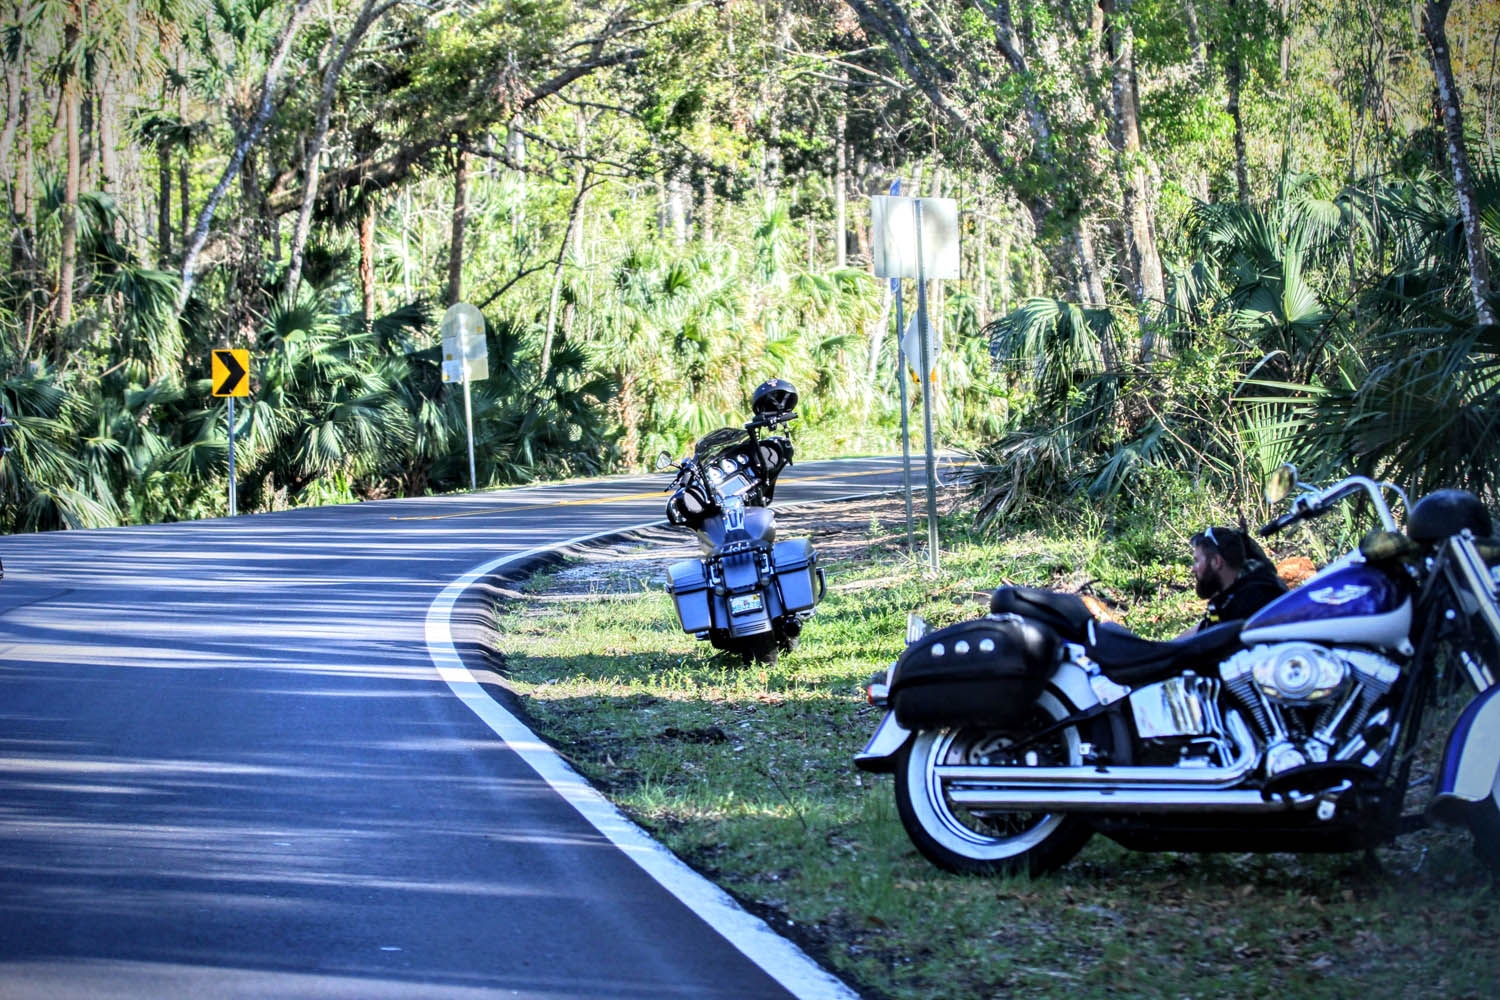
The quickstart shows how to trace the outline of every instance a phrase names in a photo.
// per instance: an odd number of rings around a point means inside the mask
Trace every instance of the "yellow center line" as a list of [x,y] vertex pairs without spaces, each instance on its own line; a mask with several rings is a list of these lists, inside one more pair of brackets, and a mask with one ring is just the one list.
[[[545,503],[498,507],[436,515],[410,516],[391,516],[392,521],[418,521],[452,519],[503,513],[564,507],[624,502],[655,498],[664,498],[668,488],[664,487],[659,490],[643,493],[624,494],[584,499],[561,500]],[[882,469],[835,473],[817,477],[783,478],[778,483],[795,483],[820,482],[825,480],[882,474],[888,474],[890,470]]]

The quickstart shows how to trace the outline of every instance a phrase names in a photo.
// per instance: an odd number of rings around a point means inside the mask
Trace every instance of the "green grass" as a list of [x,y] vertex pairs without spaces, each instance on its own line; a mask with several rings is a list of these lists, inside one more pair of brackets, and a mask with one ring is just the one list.
[[903,553],[904,535],[894,542],[874,523],[864,556],[827,565],[830,591],[798,648],[773,667],[746,667],[679,632],[668,597],[650,577],[617,570],[603,593],[548,597],[552,577],[530,581],[527,596],[496,611],[508,682],[519,695],[532,725],[608,796],[660,840],[870,997],[1296,997],[1319,998],[1491,997],[1500,995],[1495,897],[1461,835],[1424,831],[1378,852],[1381,868],[1369,869],[1358,855],[1149,854],[1126,851],[1098,837],[1062,872],[1036,881],[952,877],[931,866],[912,849],[897,818],[890,778],[860,774],[851,763],[879,718],[863,699],[863,681],[899,653],[907,611],[916,609],[938,625],[975,616],[999,580],[1090,589],[1135,629],[1157,636],[1175,634],[1201,610],[1171,542],[1111,537],[1082,525],[983,544],[951,525],[940,579],[927,579]]

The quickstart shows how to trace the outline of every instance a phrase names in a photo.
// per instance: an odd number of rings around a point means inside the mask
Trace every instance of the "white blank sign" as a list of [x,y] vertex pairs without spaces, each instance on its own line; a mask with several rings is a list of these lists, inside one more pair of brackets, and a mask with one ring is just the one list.
[[[957,202],[953,199],[873,196],[871,203],[875,276],[883,278],[957,279],[960,275],[959,232]],[[919,204],[922,223],[922,261],[918,263],[917,212]]]

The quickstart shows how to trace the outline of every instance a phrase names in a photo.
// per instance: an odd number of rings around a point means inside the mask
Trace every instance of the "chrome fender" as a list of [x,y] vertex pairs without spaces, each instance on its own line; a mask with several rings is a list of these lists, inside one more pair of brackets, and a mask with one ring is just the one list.
[[1493,798],[1500,803],[1500,685],[1484,692],[1468,705],[1455,724],[1447,742],[1434,796],[1425,812],[1429,821],[1452,825],[1463,824],[1473,807]]
[[863,750],[854,757],[856,768],[869,773],[893,773],[895,769],[895,757],[911,736],[911,732],[898,724],[893,711],[887,711]]
[[[855,756],[855,765],[860,770],[873,773],[894,773],[895,757],[913,734],[897,722],[893,712],[887,711],[863,750]],[[1089,682],[1088,676],[1083,668],[1072,662],[1064,662],[1049,681],[1049,685],[1061,693],[1074,710],[1082,710],[1099,703],[1099,699]]]

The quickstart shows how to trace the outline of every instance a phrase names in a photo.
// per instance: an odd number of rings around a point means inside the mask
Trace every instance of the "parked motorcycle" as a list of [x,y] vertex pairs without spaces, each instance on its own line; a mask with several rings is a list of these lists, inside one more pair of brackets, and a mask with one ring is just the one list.
[[658,458],[658,468],[677,468],[666,507],[668,521],[696,532],[704,557],[673,563],[667,570],[668,587],[682,628],[719,649],[735,653],[748,661],[774,662],[780,652],[791,650],[825,590],[825,580],[809,539],[776,540],[775,517],[770,508],[778,475],[792,462],[793,446],[789,437],[772,433],[796,417],[798,394],[790,382],[775,378],[760,385],[752,395],[753,419],[741,428],[725,427],[698,441],[694,453],[674,465],[665,451]]
[[[1353,550],[1243,622],[1224,623],[1175,641],[1151,641],[1093,617],[1078,596],[1015,586],[994,591],[988,617],[934,630],[912,615],[905,652],[867,686],[871,702],[889,709],[856,762],[865,771],[893,772],[899,816],[915,847],[940,868],[967,873],[1040,873],[1063,866],[1097,832],[1135,850],[1341,852],[1372,847],[1431,822],[1469,827],[1480,859],[1500,874],[1500,613],[1495,566],[1500,557],[1487,509],[1469,492],[1441,489],[1412,506],[1399,488],[1355,475],[1321,490],[1300,483],[1287,466],[1266,493],[1277,502],[1296,492],[1288,511],[1261,529],[1262,536],[1321,515],[1354,498],[1365,498],[1382,523]],[[1426,809],[1402,814],[1424,721],[1435,705],[1471,687],[1474,695],[1452,726]],[[1399,531],[1385,497],[1397,495],[1408,512],[1405,532]]]

